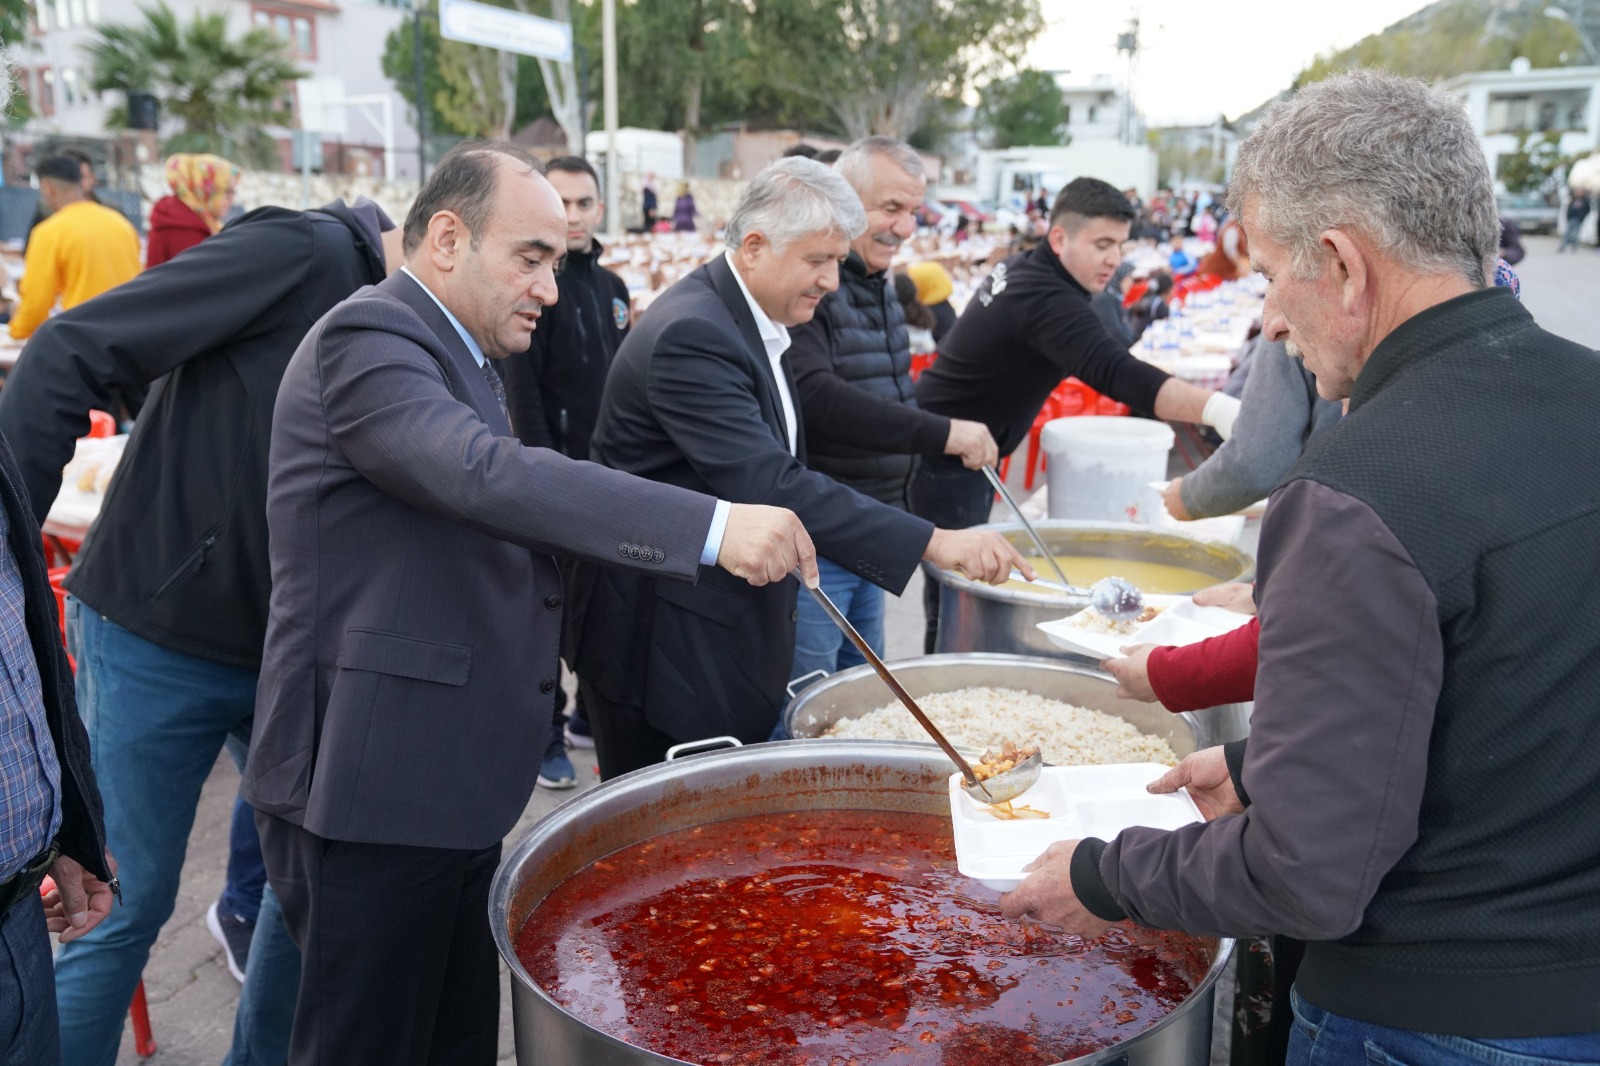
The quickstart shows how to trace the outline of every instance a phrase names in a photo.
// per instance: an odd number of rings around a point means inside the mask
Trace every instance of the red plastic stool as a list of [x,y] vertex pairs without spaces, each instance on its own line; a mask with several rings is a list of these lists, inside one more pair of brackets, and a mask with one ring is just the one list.
[[91,425],[86,437],[93,438],[108,438],[117,435],[117,421],[110,413],[100,410],[92,410],[89,412]]
[[[142,978],[135,990],[130,1006],[129,1011],[134,1033],[136,1053],[142,1058],[152,1057],[157,1049],[150,1023],[145,989]],[[57,887],[52,878],[46,876],[40,887],[41,898]]]

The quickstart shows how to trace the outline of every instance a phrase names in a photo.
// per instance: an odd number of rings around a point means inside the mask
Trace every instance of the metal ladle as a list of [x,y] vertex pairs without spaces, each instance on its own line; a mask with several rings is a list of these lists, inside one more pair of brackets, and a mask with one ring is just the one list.
[[963,777],[963,789],[976,800],[991,804],[1002,803],[1023,792],[1037,780],[1043,763],[1037,756],[983,782],[977,778],[971,766],[921,709],[914,699],[822,589],[807,588],[814,599],[932,738],[954,762]]
[[[984,465],[983,471],[990,483],[1005,502],[1024,529],[1043,559],[1055,573],[1058,583],[1036,578],[1034,584],[1088,600],[1097,612],[1114,622],[1124,622],[1138,617],[1144,610],[1143,594],[1125,579],[1117,577],[1103,578],[1088,588],[1072,585],[1047,547],[993,468]],[[1012,580],[1028,580],[1021,572],[1014,569],[1010,576]]]

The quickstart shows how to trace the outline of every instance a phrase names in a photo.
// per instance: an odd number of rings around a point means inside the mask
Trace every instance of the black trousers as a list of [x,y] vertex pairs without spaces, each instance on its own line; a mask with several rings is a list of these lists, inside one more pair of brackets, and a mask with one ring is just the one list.
[[288,1059],[292,1066],[345,1066],[352,1063],[397,1066],[492,1066],[497,1057],[499,1020],[498,958],[489,927],[486,905],[501,847],[461,850],[358,843],[325,839],[279,818],[256,813],[268,873],[304,962]]
[[[924,456],[919,465],[911,488],[911,508],[913,513],[943,529],[965,529],[988,522],[993,505],[993,489],[981,471],[967,470],[958,460],[944,456]],[[935,581],[924,581],[925,653],[932,654],[936,648],[939,623],[940,586]]]
[[585,691],[585,701],[594,738],[601,779],[606,781],[636,769],[665,761],[667,749],[679,741],[646,722],[643,708],[609,700],[592,685]]

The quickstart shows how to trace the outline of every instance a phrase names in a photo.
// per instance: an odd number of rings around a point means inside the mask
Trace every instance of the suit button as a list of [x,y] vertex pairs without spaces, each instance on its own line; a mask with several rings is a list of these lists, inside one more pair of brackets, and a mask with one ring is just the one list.
[[793,622],[797,622],[798,618],[798,609],[791,610],[790,621]]
[[642,549],[637,545],[631,545],[629,549],[629,554],[630,558],[637,560],[641,558]]
[[555,690],[557,682],[553,679],[547,678],[542,681],[539,686],[541,693],[548,694]]
[[625,558],[629,557],[629,545],[626,542],[619,544],[618,549],[619,556]]
[[558,609],[562,603],[562,596],[553,594],[545,599],[544,603],[547,608],[553,610]]
[[664,561],[665,553],[660,549],[653,549],[651,555],[651,561],[658,564]]

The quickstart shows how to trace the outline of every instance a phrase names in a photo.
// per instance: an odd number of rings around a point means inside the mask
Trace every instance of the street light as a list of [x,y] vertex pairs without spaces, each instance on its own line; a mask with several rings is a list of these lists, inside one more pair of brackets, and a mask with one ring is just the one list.
[[1570,24],[1579,37],[1591,61],[1600,60],[1600,55],[1580,22],[1572,17],[1565,9],[1555,6],[1547,6],[1543,11],[1544,17]]

